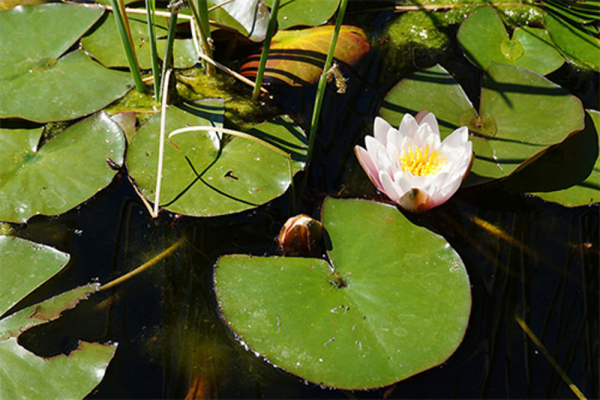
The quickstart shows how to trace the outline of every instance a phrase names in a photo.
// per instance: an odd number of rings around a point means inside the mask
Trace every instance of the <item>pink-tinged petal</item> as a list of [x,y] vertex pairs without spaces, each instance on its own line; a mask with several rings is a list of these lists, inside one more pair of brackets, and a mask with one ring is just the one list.
[[439,126],[436,118],[434,114],[424,110],[420,112],[419,112],[415,118],[419,124],[419,125],[428,124],[432,130],[434,132],[438,134],[439,136]]
[[426,193],[418,189],[414,188],[405,193],[397,202],[404,209],[413,213],[421,213],[425,212],[429,210],[435,206],[430,196]]
[[379,141],[373,137],[371,136],[366,136],[365,139],[365,145],[366,149],[370,154],[375,155],[380,151],[384,150],[385,146]]
[[377,154],[377,157],[375,161],[379,171],[385,171],[388,175],[392,176],[395,169],[395,168],[387,153],[387,149],[383,150]]
[[379,177],[379,173],[369,153],[363,148],[359,146],[355,146],[355,153],[360,164],[370,180],[379,190],[382,190],[382,186]]
[[398,129],[401,136],[414,137],[418,128],[418,124],[412,115],[406,113],[403,118]]
[[396,186],[389,175],[384,173],[380,171],[379,177],[382,183],[383,187],[383,191],[392,201],[397,202],[400,197],[400,194]]
[[387,143],[387,137],[389,129],[393,129],[391,125],[381,117],[376,117],[374,124],[374,137],[379,141],[385,146]]

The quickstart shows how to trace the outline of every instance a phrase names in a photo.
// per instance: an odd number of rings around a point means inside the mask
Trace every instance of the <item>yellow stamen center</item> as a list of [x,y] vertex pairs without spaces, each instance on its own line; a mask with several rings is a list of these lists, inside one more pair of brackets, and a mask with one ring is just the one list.
[[446,162],[446,158],[443,158],[443,153],[435,151],[429,152],[429,145],[426,145],[425,150],[417,146],[415,148],[409,147],[404,150],[400,158],[400,165],[404,173],[408,171],[414,176],[425,176],[434,175],[438,173]]

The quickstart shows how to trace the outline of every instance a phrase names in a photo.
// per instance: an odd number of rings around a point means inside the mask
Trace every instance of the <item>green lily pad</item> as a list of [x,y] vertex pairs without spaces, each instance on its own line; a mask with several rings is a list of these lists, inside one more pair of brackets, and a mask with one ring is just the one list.
[[[279,6],[277,21],[279,29],[287,29],[296,26],[316,26],[324,24],[331,18],[338,8],[340,0],[330,0],[326,1],[320,0],[281,0]],[[269,7],[272,7],[273,0],[264,0]]]
[[22,130],[0,129],[0,139],[3,149],[0,153],[0,196],[3,200],[0,204],[0,220],[22,223],[35,214],[54,215],[65,212],[86,200],[110,183],[116,172],[107,165],[107,157],[119,165],[123,163],[125,144],[124,136],[120,129],[105,113],[101,112],[74,125],[59,134],[38,149],[38,144],[42,130]]
[[[96,30],[82,38],[82,46],[95,58],[104,65],[108,67],[129,67],[127,57],[118,31],[115,27],[114,17],[110,16]],[[128,18],[135,50],[139,65],[141,69],[152,69],[150,44],[147,25],[145,17],[129,15]],[[195,65],[198,55],[191,39],[175,39],[173,50],[173,60],[175,68],[189,68]],[[163,26],[156,25],[157,49],[159,57],[163,56],[166,44],[167,28]]]
[[549,13],[544,20],[544,25],[553,41],[556,45],[567,58],[578,64],[595,71],[600,71],[600,39],[587,33],[580,28],[561,19]]
[[[18,398],[39,398],[50,399],[83,398],[100,382],[117,346],[83,342],[67,356],[60,355],[47,359],[38,356],[21,346],[18,341],[18,336],[29,328],[57,319],[64,310],[71,308],[97,290],[98,284],[90,284],[64,293],[42,302],[23,309],[0,320],[0,358],[2,365],[0,372],[0,397],[9,399]],[[69,255],[47,246],[14,237],[0,236],[0,270],[4,285],[0,295],[0,315],[5,314],[12,306],[63,268],[69,260]]]
[[526,27],[518,27],[514,29],[512,40],[508,35],[506,29],[497,11],[492,7],[484,7],[474,11],[462,24],[457,35],[458,41],[470,61],[485,70],[491,62],[501,63],[523,67],[539,73],[545,75],[556,70],[564,63],[564,59],[554,47],[549,35],[544,29]]
[[414,114],[424,109],[434,113],[440,120],[440,129],[443,137],[460,126],[467,126],[471,132],[475,159],[467,184],[475,184],[507,176],[520,167],[536,159],[537,155],[551,146],[561,142],[570,134],[583,129],[584,110],[578,99],[537,73],[522,68],[491,62],[484,80],[481,96],[479,117],[452,76],[439,66],[413,74],[396,85],[385,98],[380,112],[383,118],[397,127],[405,111]]
[[556,202],[569,207],[587,205],[600,202],[600,152],[598,134],[600,130],[600,112],[588,110],[585,123],[585,129],[570,136],[561,143],[551,148],[532,164],[518,171],[502,183],[507,189],[517,192],[525,192],[532,193],[548,201]]
[[[257,143],[244,138],[226,136],[224,141],[219,141],[219,135],[213,132],[186,132],[172,137],[172,143],[165,139],[163,172],[160,206],[180,214],[199,216],[213,216],[238,212],[259,206],[283,194],[291,183],[290,166],[286,157]],[[147,199],[154,201],[155,193],[161,113],[160,112],[138,131],[132,140],[127,156],[128,170]],[[303,131],[287,118],[279,118],[253,129],[247,133],[274,145],[292,156],[293,174],[303,169],[306,153],[306,141]],[[213,99],[185,105],[185,109],[171,106],[167,109],[166,128],[167,135],[176,129],[188,126],[223,126],[223,101]]]
[[245,255],[222,256],[216,264],[214,277],[217,299],[227,323],[250,348],[276,365],[307,380],[326,386],[348,389],[365,389],[389,385],[444,362],[456,349],[462,340],[468,321],[471,304],[469,280],[460,258],[443,238],[410,222],[394,207],[364,200],[339,200],[328,198],[323,205],[323,223],[331,241],[329,256],[331,266],[323,259],[284,257],[252,257]]
[[38,122],[43,122],[74,119],[94,112],[104,107],[125,94],[132,86],[129,74],[122,72],[109,70],[94,62],[81,51],[75,51],[58,60],[58,57],[74,44],[80,36],[100,18],[102,10],[86,7],[53,3],[39,6],[22,6],[6,11],[0,12],[0,35],[3,39],[0,43],[0,118],[18,117]]

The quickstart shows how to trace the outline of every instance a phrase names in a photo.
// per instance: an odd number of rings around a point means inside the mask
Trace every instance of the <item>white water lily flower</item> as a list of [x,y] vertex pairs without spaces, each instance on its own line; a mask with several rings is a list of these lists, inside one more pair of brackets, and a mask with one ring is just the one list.
[[406,210],[416,213],[422,213],[445,202],[456,192],[469,171],[472,163],[472,144],[468,139],[468,127],[462,127],[456,130],[441,142],[438,124],[434,114],[422,110],[415,117],[405,114],[397,130],[380,117],[376,117],[374,125],[374,137],[370,136],[365,137],[366,149],[359,146],[355,147],[357,158],[370,179],[378,189]]

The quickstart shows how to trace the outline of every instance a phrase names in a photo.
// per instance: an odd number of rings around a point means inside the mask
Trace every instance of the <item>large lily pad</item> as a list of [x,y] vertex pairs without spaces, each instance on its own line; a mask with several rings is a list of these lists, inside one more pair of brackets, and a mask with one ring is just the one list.
[[544,24],[556,46],[562,51],[564,55],[576,63],[596,71],[600,71],[600,39],[595,37],[563,19],[550,13],[545,17]]
[[[339,5],[340,0],[281,0],[279,6],[277,21],[279,29],[287,29],[294,26],[315,26],[324,24],[333,16]],[[266,0],[265,3],[270,7],[272,7],[273,0]]]
[[[64,293],[42,302],[23,309],[0,320],[0,359],[2,363],[0,370],[0,397],[10,399],[30,399],[39,398],[50,399],[83,398],[102,380],[106,369],[116,350],[116,346],[83,342],[67,356],[61,355],[47,359],[38,356],[21,346],[18,341],[18,336],[29,328],[57,319],[63,311],[74,306],[90,294],[97,290],[97,284],[91,284]],[[0,273],[5,284],[0,292],[0,315],[4,314],[22,298],[62,269],[69,259],[68,255],[50,247],[13,237],[0,236]]]
[[525,27],[516,27],[510,39],[502,21],[496,10],[492,7],[483,7],[473,12],[462,24],[457,35],[458,40],[468,58],[476,65],[483,69],[487,68],[491,61],[523,67],[545,75],[557,69],[564,63],[564,59],[554,47],[548,34],[544,29]]
[[88,199],[111,182],[115,172],[107,165],[107,157],[119,165],[123,163],[125,144],[124,136],[120,129],[105,113],[101,112],[70,127],[39,148],[38,144],[42,130],[22,130],[0,129],[0,142],[3,146],[0,155],[0,220],[22,223],[35,214],[52,215],[63,213]]
[[586,118],[585,129],[570,136],[563,142],[551,148],[534,163],[518,171],[502,184],[511,191],[532,193],[548,201],[556,202],[569,207],[587,205],[600,202],[600,151],[598,133],[600,129],[600,112],[589,110]]
[[[265,78],[284,82],[292,86],[300,86],[316,82],[321,75],[332,36],[334,27],[329,25],[321,27],[290,31],[278,31],[271,43],[265,69]],[[351,66],[355,65],[368,53],[370,46],[365,33],[361,28],[347,25],[343,25],[340,31],[334,54],[335,59]],[[260,53],[249,56],[248,61],[241,67],[241,74],[248,77],[256,77],[260,58]]]
[[0,65],[0,118],[16,117],[41,122],[74,119],[97,111],[123,95],[131,88],[131,79],[128,73],[109,70],[94,62],[81,51],[75,51],[60,59],[57,58],[74,44],[79,37],[101,17],[102,10],[79,6],[54,3],[40,6],[20,6],[10,10],[0,12]]
[[[109,17],[99,27],[90,34],[82,38],[82,46],[101,63],[108,67],[128,67],[129,65],[121,38],[115,26],[114,18]],[[137,59],[141,69],[151,69],[152,65],[150,43],[147,24],[144,16],[130,16],[128,18]],[[195,65],[198,55],[191,39],[175,39],[173,47],[173,60],[175,68],[189,68]],[[166,44],[167,28],[156,24],[157,49],[159,57],[163,56]]]
[[[212,216],[238,212],[259,206],[284,193],[291,183],[290,166],[286,157],[248,139],[236,137],[231,140],[221,141],[215,132],[190,132],[173,136],[172,140],[176,147],[165,138],[163,173],[160,206],[181,214],[199,216]],[[144,196],[154,202],[155,191],[161,114],[158,113],[136,133],[127,154],[127,163],[130,174],[135,180]],[[304,134],[299,127],[286,118],[280,118],[250,130],[249,134],[258,137],[291,154],[293,173],[303,168],[306,154],[306,143]],[[221,100],[208,100],[186,105],[182,108],[173,107],[167,108],[166,133],[188,126],[223,126],[223,104]]]
[[381,110],[382,117],[392,124],[397,126],[405,112],[413,114],[425,109],[440,117],[440,128],[443,136],[460,126],[466,126],[476,135],[472,136],[475,159],[470,177],[472,184],[508,176],[518,168],[533,160],[550,146],[562,142],[569,134],[583,129],[584,110],[579,100],[560,87],[538,74],[519,67],[491,63],[485,76],[481,93],[480,112],[479,117],[470,102],[458,87],[454,78],[439,66],[417,73],[403,80],[387,94]]
[[455,350],[462,340],[467,325],[471,303],[469,280],[460,258],[443,238],[411,223],[394,207],[364,200],[337,200],[328,198],[323,205],[323,222],[331,241],[329,255],[331,266],[323,259],[284,257],[252,257],[245,255],[224,256],[218,260],[214,276],[217,299],[228,324],[250,348],[278,366],[305,379],[326,386],[349,389],[364,389],[388,385],[444,362]]

